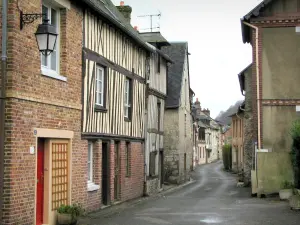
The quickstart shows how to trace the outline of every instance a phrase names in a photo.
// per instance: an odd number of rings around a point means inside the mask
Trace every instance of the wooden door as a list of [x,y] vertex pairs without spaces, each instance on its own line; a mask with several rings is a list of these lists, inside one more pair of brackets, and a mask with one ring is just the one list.
[[118,201],[120,197],[120,156],[119,143],[116,143],[115,148],[115,152],[114,156],[115,156],[114,162],[115,168],[114,187],[114,197],[115,201]]
[[44,208],[43,210],[44,200],[44,142],[41,140],[38,141],[37,158],[37,182],[36,189],[37,187],[36,194],[36,225],[42,225],[43,223],[43,214]]
[[159,158],[159,168],[160,184],[160,188],[164,187],[163,186],[164,178],[164,162],[163,151],[160,151]]
[[108,205],[109,203],[109,157],[108,144],[106,143],[102,143],[102,204],[104,205]]

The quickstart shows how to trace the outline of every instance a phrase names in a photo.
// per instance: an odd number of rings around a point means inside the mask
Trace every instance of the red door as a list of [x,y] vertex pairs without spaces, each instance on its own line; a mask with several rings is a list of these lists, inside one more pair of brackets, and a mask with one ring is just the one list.
[[39,140],[38,144],[37,157],[37,189],[36,208],[36,225],[41,225],[43,222],[43,215],[44,195],[44,142],[40,140]]

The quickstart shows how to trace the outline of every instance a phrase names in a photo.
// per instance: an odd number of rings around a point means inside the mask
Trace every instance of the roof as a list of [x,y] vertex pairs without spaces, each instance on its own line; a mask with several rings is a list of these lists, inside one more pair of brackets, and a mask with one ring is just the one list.
[[232,117],[238,114],[240,114],[244,112],[245,108],[245,101],[243,101],[240,106],[239,106],[235,112],[228,116],[228,117]]
[[243,94],[243,91],[245,91],[245,72],[252,66],[252,62],[251,64],[247,66],[244,70],[241,71],[238,75],[240,86],[241,93]]
[[81,0],[84,2],[98,13],[105,18],[110,22],[120,29],[130,37],[138,44],[142,47],[149,51],[153,52],[153,49],[149,47],[141,37],[137,31],[128,23],[124,17],[118,10],[111,0]]
[[159,54],[168,62],[173,63],[173,62],[170,57],[160,50],[148,43],[146,43],[151,49]]
[[159,43],[160,46],[170,46],[170,43],[162,36],[160,32],[144,32],[139,34],[141,35],[141,36],[144,41],[150,43]]
[[183,73],[185,58],[187,56],[188,50],[188,43],[186,42],[173,42],[170,46],[164,47],[163,46],[162,51],[170,57],[174,63],[169,67],[168,72],[168,93],[166,103],[166,107],[169,108],[178,108],[180,104],[180,98],[182,83]]
[[249,22],[251,18],[256,17],[258,17],[263,8],[267,6],[272,2],[275,0],[264,0],[259,4],[247,14],[241,19],[242,32],[243,40],[244,43],[249,43],[251,39],[251,34],[250,30],[251,28],[243,23],[244,22]]

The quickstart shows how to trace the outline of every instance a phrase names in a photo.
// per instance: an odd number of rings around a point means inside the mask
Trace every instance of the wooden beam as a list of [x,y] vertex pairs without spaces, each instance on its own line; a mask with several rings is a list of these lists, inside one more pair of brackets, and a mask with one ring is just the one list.
[[144,138],[135,137],[122,135],[107,134],[101,133],[82,133],[82,137],[85,139],[97,139],[114,140],[126,140],[131,141],[144,142]]
[[148,89],[148,93],[149,95],[153,95],[161,99],[165,99],[168,97],[166,95],[154,89],[149,87]]
[[142,77],[138,75],[133,72],[128,70],[121,66],[116,64],[110,60],[91,50],[87,48],[83,48],[84,59],[92,60],[93,61],[100,64],[106,67],[108,67],[123,74],[129,78],[132,79],[134,79],[140,82],[141,83],[145,83],[145,78]]

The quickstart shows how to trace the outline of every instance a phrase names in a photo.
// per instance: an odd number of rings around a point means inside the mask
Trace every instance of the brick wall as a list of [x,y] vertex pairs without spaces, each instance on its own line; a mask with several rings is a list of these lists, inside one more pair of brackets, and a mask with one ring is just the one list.
[[[67,77],[67,83],[41,75],[40,57],[34,34],[41,20],[37,20],[31,24],[26,24],[23,30],[20,30],[18,5],[26,13],[36,13],[41,12],[41,0],[25,0],[21,1],[13,0],[9,3],[8,18],[8,69],[6,122],[5,165],[4,198],[3,224],[33,224],[35,216],[35,193],[36,183],[35,179],[36,165],[36,156],[29,153],[29,146],[36,146],[36,139],[33,133],[33,128],[43,128],[74,131],[74,136],[72,143],[72,202],[81,202],[85,208],[88,204],[87,181],[87,141],[81,139],[81,113],[82,61],[81,57],[82,47],[82,11],[80,6],[72,4],[71,10],[61,10],[61,39],[60,52],[61,60],[60,74]],[[91,202],[91,206],[99,203]]]
[[144,153],[143,144],[139,142],[131,142],[130,145],[130,176],[126,178],[125,148],[126,142],[122,140],[121,145],[121,201],[124,201],[135,198],[140,197],[143,195],[144,185]]

